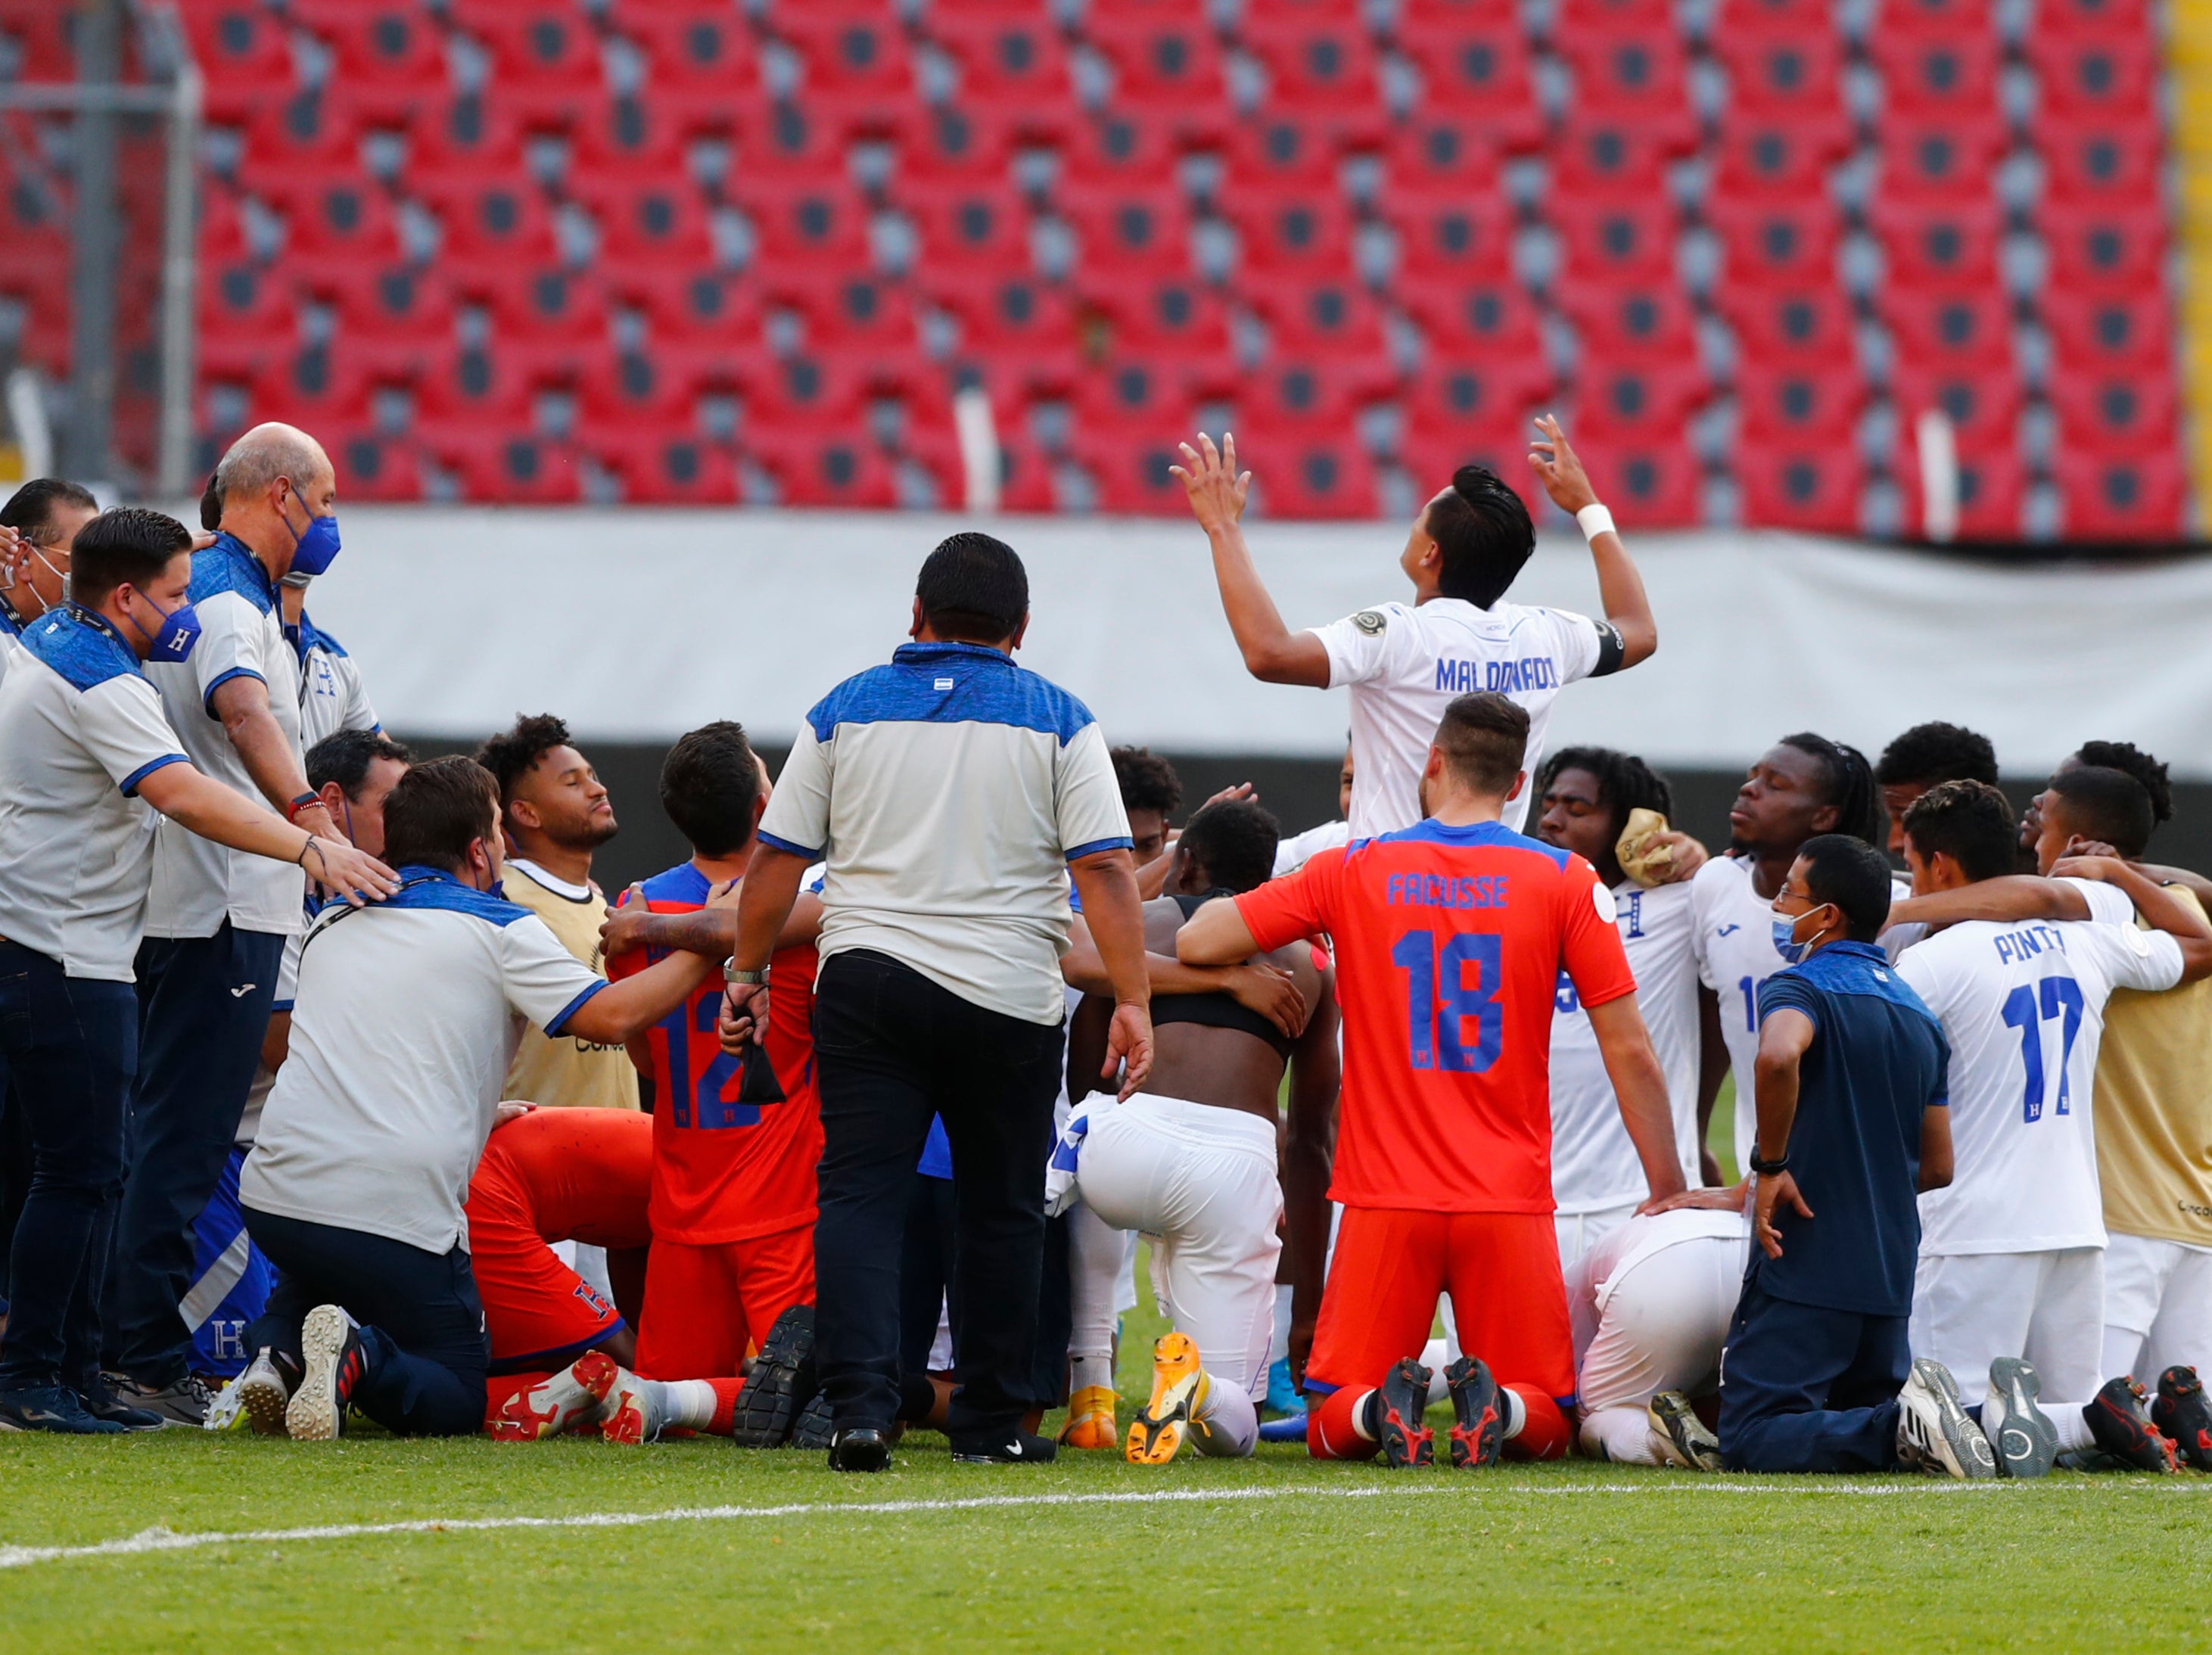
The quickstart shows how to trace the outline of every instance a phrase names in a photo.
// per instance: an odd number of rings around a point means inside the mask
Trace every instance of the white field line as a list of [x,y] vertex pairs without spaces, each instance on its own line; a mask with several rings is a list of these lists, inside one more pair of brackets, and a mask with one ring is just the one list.
[[[871,1502],[811,1502],[764,1506],[726,1506],[539,1516],[433,1518],[238,1531],[176,1532],[158,1525],[126,1537],[76,1546],[0,1546],[0,1570],[76,1560],[190,1551],[230,1545],[285,1544],[389,1536],[525,1530],[615,1529],[659,1524],[843,1516],[890,1516],[990,1510],[1173,1503],[1214,1503],[1290,1499],[1410,1498],[1448,1494],[1516,1497],[1717,1495],[1788,1498],[1824,1495],[1854,1497],[1996,1494],[2017,1490],[2014,1483],[1925,1481],[1899,1482],[1807,1482],[1800,1483],[1753,1483],[1687,1476],[1646,1482],[1551,1486],[1503,1483],[1484,1488],[1457,1482],[1414,1488],[1365,1485],[1345,1488],[1274,1487],[921,1499]],[[2212,1482],[2128,1480],[2127,1487],[2147,1493],[2209,1491]],[[2046,1487],[2082,1489],[2112,1485],[2070,1482]]]

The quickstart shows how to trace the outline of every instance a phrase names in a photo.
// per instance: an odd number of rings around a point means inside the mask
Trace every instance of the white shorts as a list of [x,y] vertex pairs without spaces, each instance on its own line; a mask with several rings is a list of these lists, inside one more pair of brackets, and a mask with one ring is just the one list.
[[1563,1272],[1571,1269],[1601,1239],[1632,1219],[1642,1198],[1637,1196],[1621,1205],[1582,1213],[1555,1212],[1554,1220]]
[[2088,1402],[2100,1385],[2105,1311],[2105,1249],[2078,1248],[2034,1252],[1922,1256],[1918,1260],[1908,1334],[1913,1357],[1935,1359],[1951,1371],[1964,1403],[1976,1405],[1986,1396],[1989,1365],[1999,1357],[2026,1357],[2038,1369],[2044,1405]]
[[2130,1372],[2148,1388],[2154,1389],[2158,1375],[2172,1365],[2197,1367],[2201,1376],[2212,1372],[2212,1251],[2172,1241],[2142,1238],[2114,1232],[2110,1234],[2105,1264],[2105,1377]]
[[1084,1203],[1108,1225],[1159,1237],[1164,1266],[1159,1281],[1176,1327],[1194,1338],[1210,1377],[1255,1395],[1264,1390],[1272,1333],[1283,1202],[1277,1174],[1276,1129],[1263,1118],[1241,1111],[1139,1092],[1094,1122],[1080,1153],[1076,1181]]
[[[1618,1230],[1581,1262],[1568,1283],[1578,1360],[1577,1402],[1585,1417],[1612,1407],[1643,1408],[1662,1390],[1681,1390],[1696,1396],[1717,1389],[1721,1348],[1742,1288],[1748,1231],[1735,1215],[1686,1211],[1643,1220]],[[1732,1233],[1714,1232],[1734,1219]]]

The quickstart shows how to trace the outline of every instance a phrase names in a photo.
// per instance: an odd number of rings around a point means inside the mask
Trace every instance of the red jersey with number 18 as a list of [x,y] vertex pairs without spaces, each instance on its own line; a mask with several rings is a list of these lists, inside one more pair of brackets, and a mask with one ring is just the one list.
[[1334,941],[1346,1052],[1331,1198],[1347,1206],[1457,1213],[1548,1214],[1553,1210],[1548,1069],[1551,1020],[1562,970],[1588,1007],[1633,993],[1635,983],[1616,926],[1613,897],[1585,860],[1492,823],[1454,827],[1432,820],[1313,857],[1298,872],[1237,897],[1238,910],[1263,951],[1321,930]]

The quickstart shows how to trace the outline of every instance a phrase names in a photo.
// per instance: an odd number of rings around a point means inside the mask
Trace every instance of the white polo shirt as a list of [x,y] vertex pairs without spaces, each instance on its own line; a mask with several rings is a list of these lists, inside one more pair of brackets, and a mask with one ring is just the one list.
[[376,731],[381,724],[367,695],[360,668],[337,640],[316,628],[304,611],[294,641],[299,661],[301,734],[303,753],[332,734],[349,730]]
[[518,905],[471,888],[442,870],[412,865],[400,869],[402,889],[387,901],[358,909],[334,904],[319,915],[301,948],[287,1059],[264,1104],[255,1145],[240,1173],[240,1202],[255,1210],[388,1238],[436,1254],[468,1243],[464,1207],[469,1181],[494,1122],[504,1077],[526,1021],[557,1034],[578,1007],[608,984],[566,950],[543,922]]
[[1069,945],[1069,861],[1133,843],[1105,742],[1089,711],[1073,696],[987,646],[939,642],[902,645],[890,662],[845,680],[808,714],[759,827],[763,843],[827,864],[819,958],[864,948],[889,955],[969,1001],[1025,1021],[1054,1025],[1062,1019],[1065,986],[1057,963]]
[[2166,933],[2136,929],[2133,907],[2123,892],[2100,881],[2071,881],[2090,903],[2091,921],[1954,924],[1904,952],[1894,968],[1940,1019],[1951,1050],[1948,1080],[1955,1173],[1949,1187],[1920,1196],[1923,1256],[2038,1251],[2106,1245],[2093,1113],[2095,1069],[2106,1002],[2115,988],[2160,991],[2179,983],[2184,964],[2178,942]]
[[0,689],[0,935],[60,962],[67,976],[129,983],[145,918],[157,814],[136,794],[147,774],[186,759],[133,650],[103,618],[70,605],[51,611],[33,625]]
[[[1643,1201],[1650,1192],[1643,1166],[1626,1130],[1588,1013],[1581,1006],[1571,981],[1563,970],[1559,978],[1551,1037],[1550,1077],[1553,1132],[1553,1179],[1558,1210],[1563,1214],[1596,1212]],[[1663,1071],[1674,1125],[1678,1159],[1692,1188],[1700,1182],[1696,1123],[1700,1035],[1692,942],[1691,886],[1686,882],[1644,890],[1629,879],[1613,886],[1617,924],[1637,985],[1638,1004]]]
[[[220,685],[239,676],[261,679],[268,688],[270,709],[297,759],[301,755],[298,659],[282,624],[275,587],[258,557],[228,534],[193,557],[190,599],[204,630],[185,662],[149,664],[148,675],[160,690],[170,723],[195,767],[259,805],[267,803],[209,705]],[[301,868],[219,845],[167,820],[159,829],[147,934],[168,938],[212,937],[227,918],[239,929],[288,935],[300,931],[306,877]]]
[[[1462,599],[1438,597],[1416,605],[1394,601],[1311,630],[1328,651],[1331,687],[1351,686],[1351,744],[1355,766],[1349,821],[1351,837],[1363,840],[1410,827],[1421,819],[1418,786],[1437,727],[1448,704],[1460,695],[1486,690],[1499,691],[1528,712],[1530,726],[1524,765],[1533,778],[1540,762],[1552,704],[1564,685],[1616,668],[1622,656],[1619,633],[1608,624],[1569,611],[1500,602],[1486,611]],[[1528,788],[1504,809],[1504,825],[1520,832],[1528,811]]]

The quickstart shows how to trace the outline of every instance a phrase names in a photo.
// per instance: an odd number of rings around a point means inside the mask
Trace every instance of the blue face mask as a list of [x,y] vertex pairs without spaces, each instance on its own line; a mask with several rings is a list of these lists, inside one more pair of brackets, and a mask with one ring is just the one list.
[[1793,940],[1796,929],[1800,922],[1819,910],[1814,909],[1796,916],[1776,916],[1771,922],[1773,945],[1778,953],[1790,965],[1802,962],[1829,927],[1825,926],[1802,942]]
[[[149,660],[180,664],[189,657],[203,630],[191,602],[185,602],[173,611],[162,611],[157,604],[153,605],[164,618],[159,629],[149,636],[134,617],[125,611],[133,626],[149,644]],[[153,601],[141,592],[139,598],[151,605]]]
[[[325,573],[342,549],[337,519],[332,514],[310,517],[306,531],[295,532],[295,551],[289,575],[312,577]],[[286,520],[288,529],[290,526],[288,514]]]

